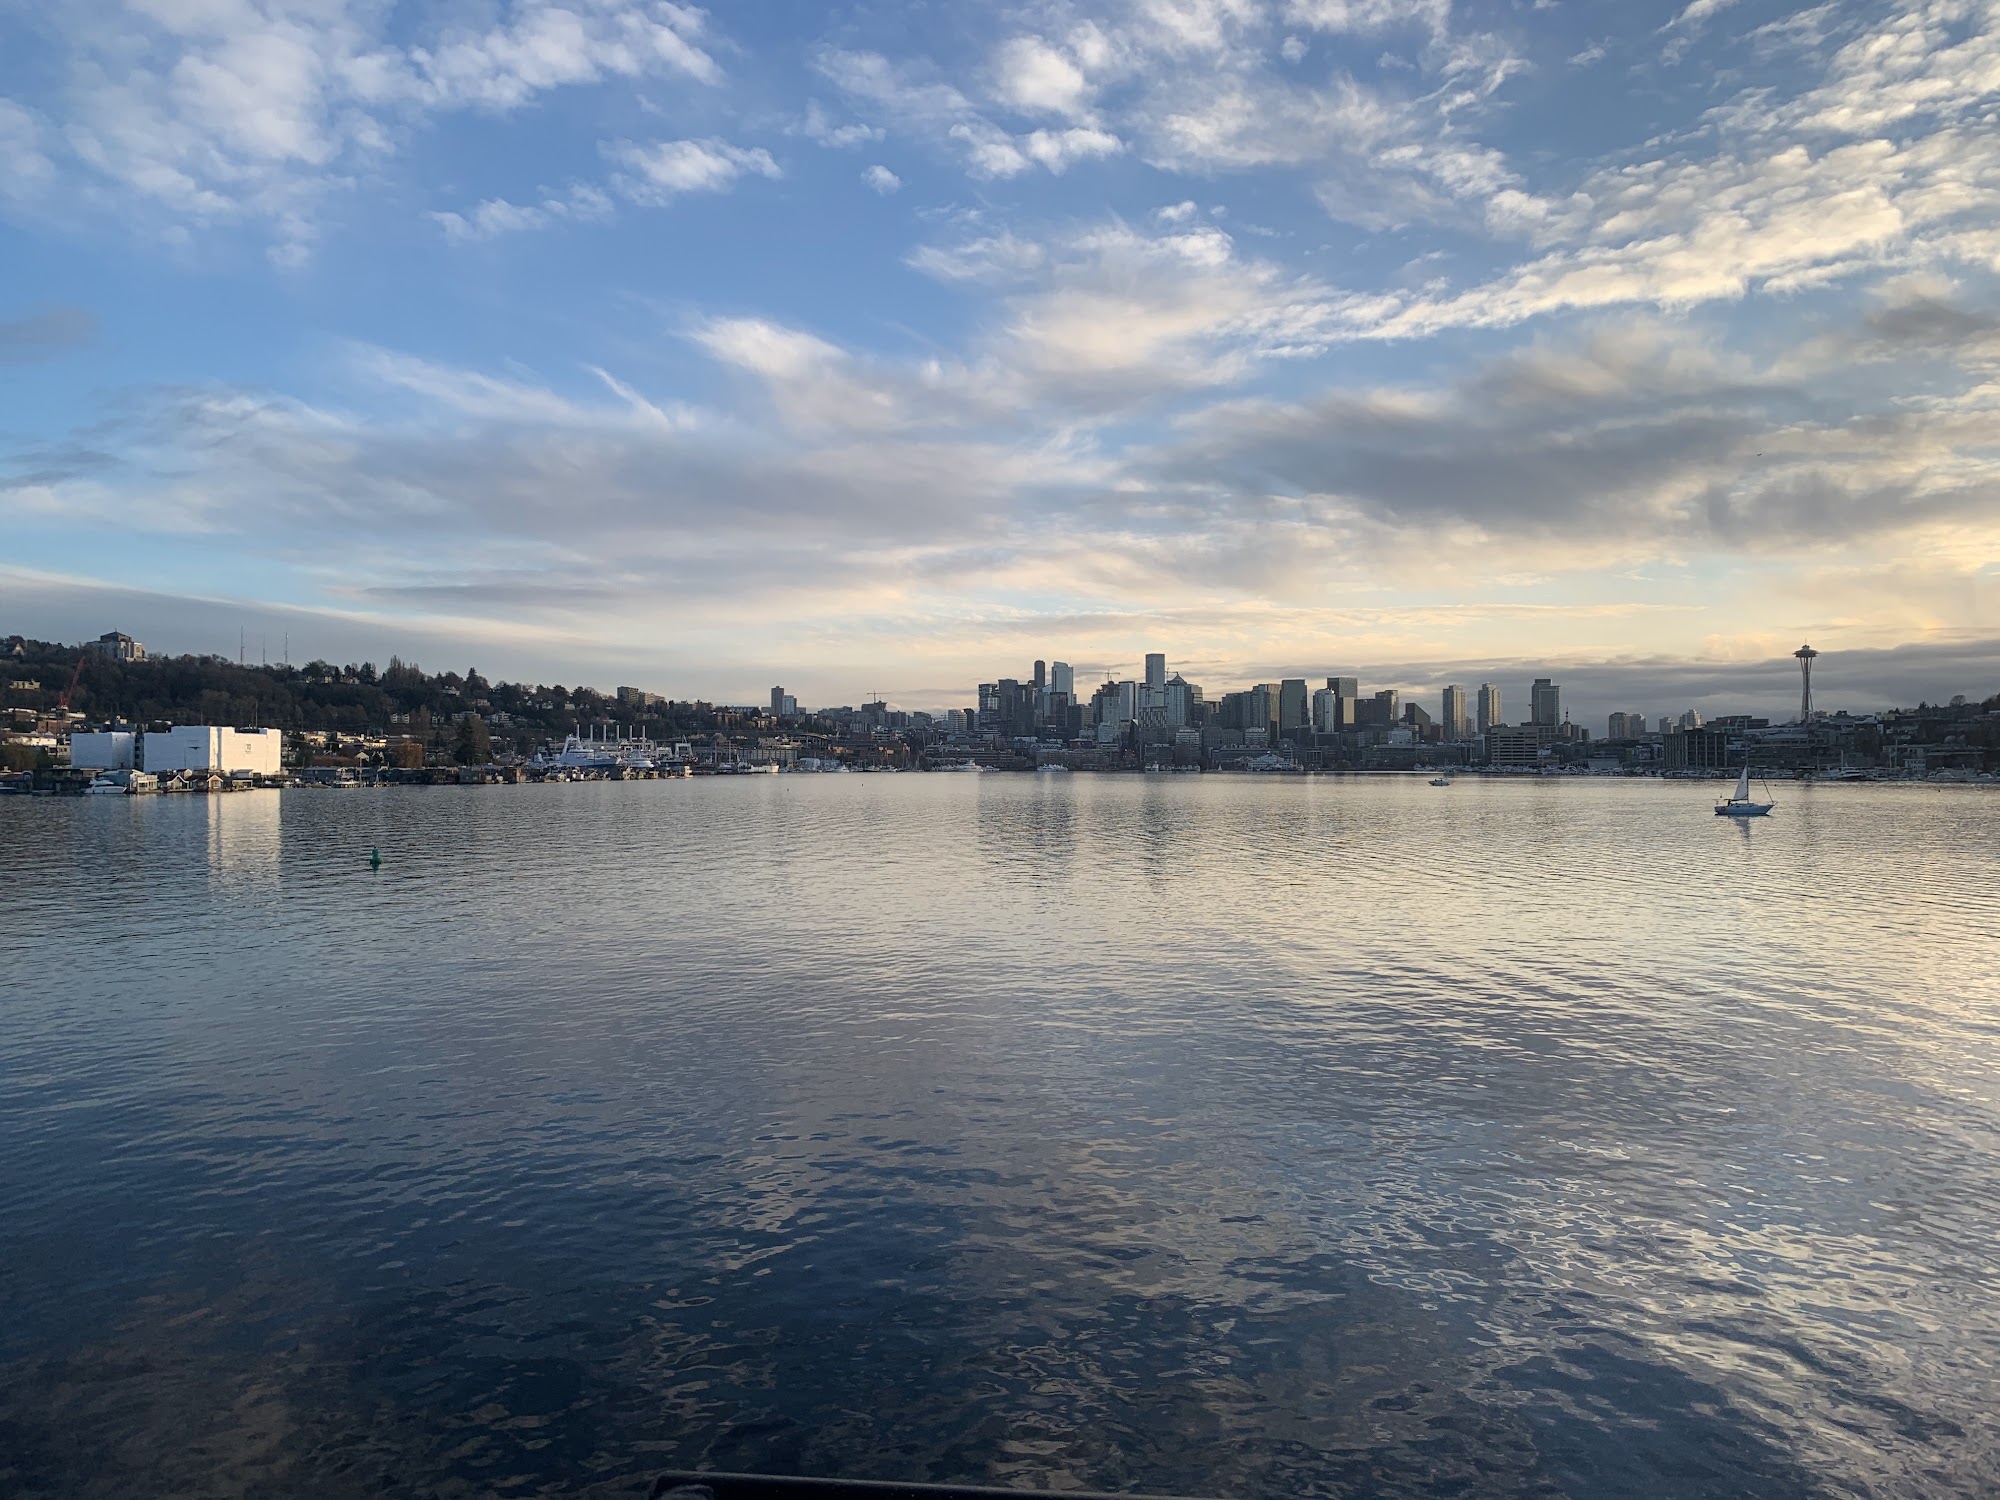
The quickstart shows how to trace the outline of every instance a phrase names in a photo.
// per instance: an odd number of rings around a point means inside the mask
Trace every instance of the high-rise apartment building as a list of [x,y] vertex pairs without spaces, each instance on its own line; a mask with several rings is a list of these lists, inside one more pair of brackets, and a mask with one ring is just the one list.
[[1443,690],[1441,724],[1446,737],[1455,740],[1465,737],[1468,731],[1465,689],[1456,685],[1448,685]]
[[1502,701],[1499,688],[1491,683],[1484,683],[1479,687],[1476,703],[1476,721],[1478,732],[1484,734],[1503,723]]
[[1537,678],[1531,687],[1531,723],[1537,727],[1554,729],[1562,723],[1561,696],[1560,687],[1547,678]]
[[1339,732],[1344,726],[1341,721],[1342,698],[1335,689],[1328,687],[1315,690],[1312,696],[1312,724],[1315,731],[1324,734]]

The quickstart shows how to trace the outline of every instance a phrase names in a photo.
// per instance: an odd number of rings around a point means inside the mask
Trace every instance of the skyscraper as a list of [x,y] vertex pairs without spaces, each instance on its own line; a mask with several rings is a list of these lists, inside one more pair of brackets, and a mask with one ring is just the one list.
[[1558,728],[1562,722],[1560,687],[1547,678],[1540,678],[1535,680],[1531,688],[1531,723],[1537,727]]
[[1451,739],[1463,738],[1467,730],[1466,696],[1463,688],[1456,685],[1448,685],[1443,689],[1442,704],[1442,725],[1445,735]]
[[1055,661],[1050,664],[1049,688],[1051,692],[1066,694],[1073,703],[1075,700],[1075,690],[1074,671],[1070,664],[1062,661]]
[[1485,683],[1479,687],[1476,704],[1477,728],[1481,735],[1503,723],[1501,693],[1495,684]]
[[1315,690],[1312,696],[1312,710],[1313,728],[1320,733],[1335,733],[1345,727],[1341,721],[1342,699],[1337,691],[1330,687]]
[[1326,679],[1328,690],[1336,697],[1331,725],[1333,729],[1342,731],[1356,727],[1360,717],[1358,698],[1358,678],[1350,676],[1330,676]]
[[1280,734],[1287,734],[1309,727],[1309,703],[1306,680],[1302,679],[1283,679],[1280,685],[1278,699],[1278,726]]
[[1167,680],[1166,659],[1164,653],[1148,653],[1145,658],[1145,687],[1156,692],[1164,689]]
[[1033,686],[1038,696],[1044,691],[1047,686],[1046,664],[1044,660],[1037,659],[1033,664]]

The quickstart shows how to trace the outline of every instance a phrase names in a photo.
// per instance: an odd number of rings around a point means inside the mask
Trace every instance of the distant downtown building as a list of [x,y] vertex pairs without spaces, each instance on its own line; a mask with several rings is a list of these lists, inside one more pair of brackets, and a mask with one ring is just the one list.
[[1562,724],[1561,696],[1560,687],[1547,678],[1537,678],[1530,689],[1531,705],[1530,723],[1537,727],[1554,729]]
[[1278,728],[1280,735],[1310,727],[1308,690],[1305,679],[1283,679],[1280,684],[1278,699]]
[[1478,689],[1476,726],[1479,733],[1484,734],[1503,723],[1502,697],[1498,687],[1491,683],[1485,683]]
[[1449,685],[1443,689],[1441,721],[1446,738],[1455,740],[1465,737],[1467,730],[1466,694],[1461,686]]

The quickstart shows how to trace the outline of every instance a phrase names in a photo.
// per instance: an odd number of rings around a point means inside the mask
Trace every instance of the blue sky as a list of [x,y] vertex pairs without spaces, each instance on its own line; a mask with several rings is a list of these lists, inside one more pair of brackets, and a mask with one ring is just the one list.
[[1038,655],[1125,673],[1154,648],[1211,685],[1349,671],[1410,688],[1551,670],[1589,687],[1580,710],[1784,705],[1792,688],[1766,665],[1811,636],[1833,704],[1849,659],[1853,706],[1998,687],[2000,360],[2000,5],[1957,0],[1862,4],[1167,0],[1096,4],[683,7],[658,0],[79,0],[0,12],[0,628],[71,638],[122,627],[159,648],[363,656],[737,700],[782,680],[807,702],[949,703]]

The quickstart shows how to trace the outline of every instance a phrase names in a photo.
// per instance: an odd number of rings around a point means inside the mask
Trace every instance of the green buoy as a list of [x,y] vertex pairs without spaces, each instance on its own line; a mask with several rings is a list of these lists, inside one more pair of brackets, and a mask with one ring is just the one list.
[[371,848],[370,862],[371,868],[379,870],[382,863],[382,858],[379,851],[379,847]]

